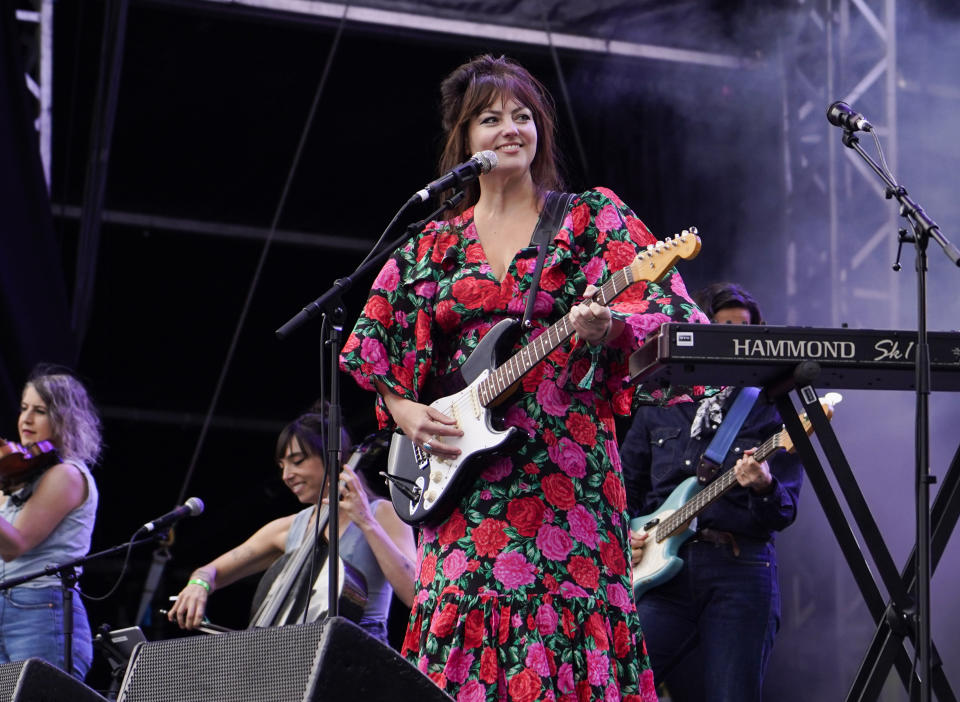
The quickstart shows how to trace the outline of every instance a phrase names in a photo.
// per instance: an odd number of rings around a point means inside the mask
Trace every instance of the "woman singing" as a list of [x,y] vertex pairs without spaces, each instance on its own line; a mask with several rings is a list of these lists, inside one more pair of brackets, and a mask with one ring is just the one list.
[[[486,457],[470,489],[438,527],[421,531],[418,589],[403,650],[407,657],[457,700],[654,700],[654,686],[631,594],[624,493],[614,426],[614,412],[629,413],[632,393],[626,384],[628,355],[647,332],[667,321],[705,321],[674,270],[658,284],[636,284],[609,308],[583,299],[656,239],[614,192],[600,188],[576,194],[559,229],[551,232],[530,327],[522,330],[515,352],[569,313],[576,334],[524,376],[506,411],[506,425],[519,428],[525,438],[507,454]],[[450,378],[495,323],[523,316],[539,248],[531,242],[549,190],[560,190],[552,102],[542,85],[521,66],[506,58],[481,56],[457,68],[441,83],[441,110],[446,142],[439,166],[441,174],[479,150],[494,151],[500,165],[468,186],[462,206],[443,221],[433,221],[394,254],[377,277],[364,310],[342,352],[342,364],[363,387],[378,391],[378,415],[382,426],[397,425],[410,440],[438,458],[459,456],[462,432],[454,418],[429,406],[429,388]]]
[[[47,565],[65,563],[88,554],[98,500],[97,487],[89,469],[100,454],[101,438],[99,417],[83,385],[71,375],[41,368],[34,371],[23,390],[18,425],[20,443],[25,446],[49,441],[58,456],[51,467],[4,485],[0,516],[0,581],[43,570]],[[51,575],[34,579],[0,593],[0,664],[38,656],[61,668],[66,668],[64,652],[63,599],[59,577]],[[85,677],[92,660],[91,632],[85,609],[75,587],[70,593],[73,599],[72,674],[81,679]]]

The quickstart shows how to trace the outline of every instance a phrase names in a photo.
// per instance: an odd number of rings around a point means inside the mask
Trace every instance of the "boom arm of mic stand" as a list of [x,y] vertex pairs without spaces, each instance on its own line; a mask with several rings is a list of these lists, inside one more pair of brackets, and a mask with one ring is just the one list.
[[887,186],[885,193],[888,199],[895,198],[900,204],[900,214],[910,222],[915,232],[924,239],[931,238],[939,244],[947,257],[952,261],[954,265],[960,267],[960,250],[942,234],[936,222],[932,220],[916,202],[911,199],[904,188],[893,181],[889,174],[876,163],[869,154],[865,152],[859,143],[859,139],[853,131],[845,129],[842,140],[845,145],[858,153],[861,157],[884,182]]

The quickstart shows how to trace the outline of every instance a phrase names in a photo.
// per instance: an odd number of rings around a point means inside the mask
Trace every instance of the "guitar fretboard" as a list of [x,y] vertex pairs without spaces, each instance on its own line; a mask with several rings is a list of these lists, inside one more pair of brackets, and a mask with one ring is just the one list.
[[[685,504],[666,518],[655,528],[655,537],[657,541],[663,541],[678,531],[707,507],[737,484],[735,473],[733,469],[729,469],[695,495]],[[753,454],[754,459],[760,464],[783,446],[781,439],[783,431],[776,433],[761,444]]]
[[[538,363],[575,333],[569,313],[538,336],[498,368],[488,377],[478,385],[478,395],[483,406],[490,407],[508,390]],[[631,285],[635,282],[631,266],[627,266],[613,274],[609,280],[601,286],[592,299],[605,307]]]

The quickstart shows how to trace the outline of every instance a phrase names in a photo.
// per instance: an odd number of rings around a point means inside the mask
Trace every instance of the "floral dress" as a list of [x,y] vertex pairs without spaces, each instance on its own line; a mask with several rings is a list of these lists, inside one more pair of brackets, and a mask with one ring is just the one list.
[[[505,425],[520,428],[528,436],[508,455],[492,456],[451,515],[436,528],[421,530],[418,589],[401,652],[459,702],[559,700],[649,701],[657,698],[631,593],[625,497],[614,424],[614,412],[629,413],[633,391],[626,382],[628,355],[647,333],[667,321],[707,321],[689,298],[679,275],[673,269],[658,284],[639,282],[620,295],[610,307],[628,326],[612,345],[591,347],[572,337],[526,374],[505,411]],[[363,388],[372,389],[375,378],[403,397],[421,401],[430,377],[455,372],[496,322],[522,319],[538,247],[520,249],[500,282],[493,276],[473,223],[472,208],[451,220],[431,222],[387,262],[374,283],[365,309],[342,351],[341,362]],[[576,196],[560,230],[550,242],[534,307],[532,328],[523,333],[515,351],[567,314],[589,284],[600,285],[655,239],[642,223],[609,189],[594,189]],[[393,423],[379,396],[376,409],[382,427]]]

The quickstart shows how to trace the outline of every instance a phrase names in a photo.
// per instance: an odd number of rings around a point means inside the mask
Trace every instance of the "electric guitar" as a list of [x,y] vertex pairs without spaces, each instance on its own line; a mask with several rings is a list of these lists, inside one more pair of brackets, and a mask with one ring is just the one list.
[[[644,545],[640,562],[633,567],[633,589],[635,598],[639,598],[644,592],[674,577],[683,565],[682,559],[676,555],[680,546],[696,532],[691,527],[692,520],[737,484],[736,476],[732,467],[702,489],[695,475],[688,478],[674,489],[663,504],[653,513],[632,519],[630,523],[631,533],[645,533],[649,535]],[[794,451],[795,447],[785,427],[763,442],[753,454],[755,461],[762,463],[779,450]],[[843,398],[837,393],[829,393],[819,401],[828,419],[832,418],[833,408]],[[813,428],[805,412],[801,417],[803,427],[808,435],[813,434]]]
[[[462,453],[454,458],[437,457],[425,451],[400,432],[393,435],[388,458],[388,472],[383,474],[389,483],[392,502],[399,517],[410,525],[436,525],[451,512],[461,496],[474,482],[481,457],[504,450],[517,433],[515,426],[502,430],[495,426],[491,409],[502,403],[517,387],[522,377],[575,333],[569,313],[499,366],[498,361],[512,349],[520,331],[520,322],[513,320],[503,320],[490,329],[458,371],[467,387],[433,402],[430,406],[455,419],[464,436],[457,438],[445,437],[444,441],[458,446]],[[702,245],[694,227],[673,237],[649,246],[627,266],[616,272],[594,294],[592,300],[605,306],[636,281],[658,281],[681,259],[693,259]]]

